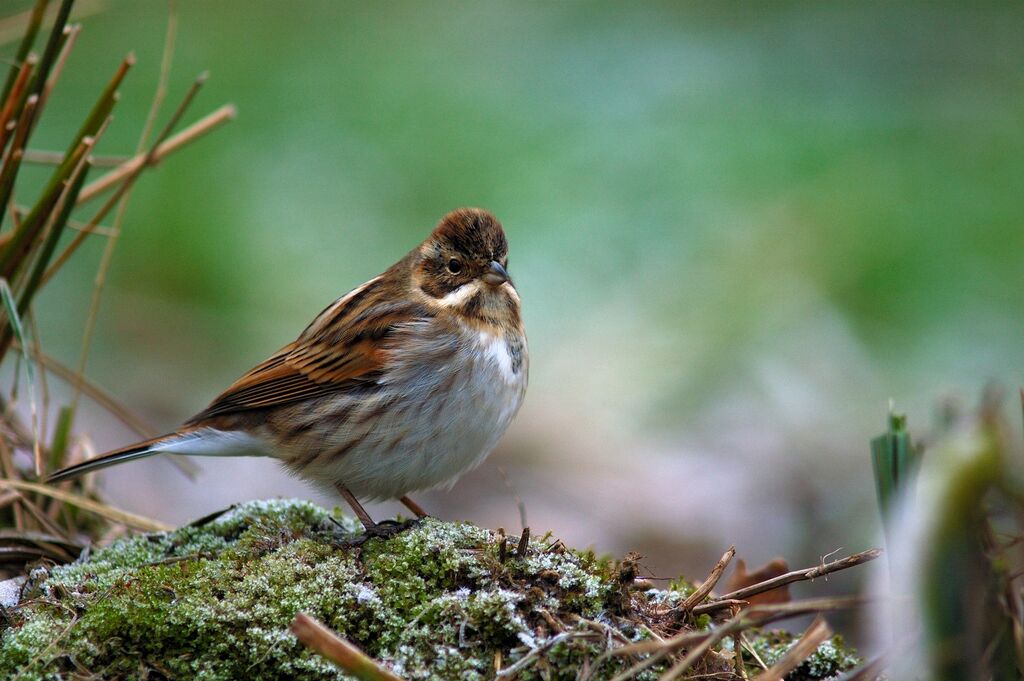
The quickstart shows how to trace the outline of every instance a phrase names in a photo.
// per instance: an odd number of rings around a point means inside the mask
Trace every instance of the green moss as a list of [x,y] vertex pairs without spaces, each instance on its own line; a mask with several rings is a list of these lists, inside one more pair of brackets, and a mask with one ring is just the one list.
[[[299,610],[311,614],[408,679],[444,678],[493,679],[496,661],[504,668],[519,664],[519,678],[574,678],[581,664],[594,665],[612,639],[636,641],[650,636],[645,626],[683,597],[677,591],[628,591],[636,568],[538,539],[524,557],[500,556],[497,537],[486,529],[428,519],[390,539],[372,539],[360,545],[358,524],[305,502],[279,501],[248,503],[210,521],[163,534],[137,536],[119,541],[72,565],[36,569],[27,581],[20,604],[8,612],[0,650],[0,678],[49,679],[75,674],[105,678],[190,678],[212,680],[247,678],[342,679],[341,672],[299,644],[287,630]],[[633,663],[632,659],[604,658],[593,678],[608,678]],[[829,670],[849,667],[849,661],[837,662]],[[652,677],[665,668],[654,666]]]

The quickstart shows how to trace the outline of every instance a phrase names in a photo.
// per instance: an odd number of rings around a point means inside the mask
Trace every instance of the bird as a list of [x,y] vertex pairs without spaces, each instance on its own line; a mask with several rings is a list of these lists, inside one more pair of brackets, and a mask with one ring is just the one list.
[[211,456],[268,456],[278,459],[291,473],[321,488],[338,492],[346,501],[369,533],[382,531],[358,500],[398,499],[420,519],[428,514],[407,495],[416,491],[453,485],[458,476],[480,464],[497,444],[522,405],[528,382],[528,351],[519,295],[508,272],[508,243],[502,225],[494,215],[480,208],[460,208],[445,215],[426,239],[380,275],[349,291],[322,310],[296,338],[246,373],[174,432],[120,448],[55,472],[47,480],[53,483],[112,465],[160,454]]

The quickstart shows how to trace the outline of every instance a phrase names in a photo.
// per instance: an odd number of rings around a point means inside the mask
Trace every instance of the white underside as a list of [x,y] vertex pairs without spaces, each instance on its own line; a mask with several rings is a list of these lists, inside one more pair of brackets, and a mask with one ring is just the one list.
[[[446,365],[425,371],[430,362],[414,353],[389,377],[388,384],[398,401],[384,416],[356,429],[367,433],[360,445],[340,457],[319,462],[312,474],[324,484],[333,486],[338,480],[359,497],[383,499],[400,497],[413,491],[451,485],[460,475],[481,463],[496,445],[518,411],[525,393],[527,369],[524,361],[518,372],[513,372],[509,349],[503,340],[476,332],[468,333],[454,359]],[[455,380],[445,394],[439,394],[450,372],[455,372]],[[352,435],[344,432],[336,435],[343,439]]]

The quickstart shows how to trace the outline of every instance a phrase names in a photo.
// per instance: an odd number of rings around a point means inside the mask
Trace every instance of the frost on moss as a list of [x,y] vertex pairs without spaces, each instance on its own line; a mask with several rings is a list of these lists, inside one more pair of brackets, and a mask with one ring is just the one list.
[[[1,613],[0,678],[43,679],[73,675],[92,678],[299,679],[345,678],[334,666],[302,647],[287,630],[299,610],[318,618],[405,678],[493,679],[496,667],[517,669],[517,678],[573,678],[586,660],[598,679],[614,676],[636,660],[607,656],[597,661],[610,641],[635,641],[649,636],[650,614],[680,599],[677,591],[629,591],[633,577],[620,565],[586,552],[571,551],[550,540],[535,541],[523,558],[501,550],[496,533],[473,526],[429,519],[392,538],[356,543],[360,530],[355,522],[299,500],[248,503],[208,522],[161,534],[141,535],[119,541],[72,565],[35,569],[23,585],[20,604]],[[800,678],[822,678],[854,664],[852,656],[827,667],[827,673]],[[765,642],[764,655],[786,647]],[[655,665],[648,673],[654,677],[664,668]]]

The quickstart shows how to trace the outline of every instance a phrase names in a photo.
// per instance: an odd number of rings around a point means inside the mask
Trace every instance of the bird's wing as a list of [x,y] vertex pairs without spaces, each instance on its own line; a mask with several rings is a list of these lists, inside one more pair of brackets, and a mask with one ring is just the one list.
[[188,423],[193,425],[216,416],[277,406],[329,394],[375,384],[384,371],[388,356],[388,339],[397,327],[423,320],[428,314],[420,305],[395,299],[372,280],[327,307],[297,339],[245,374]]

